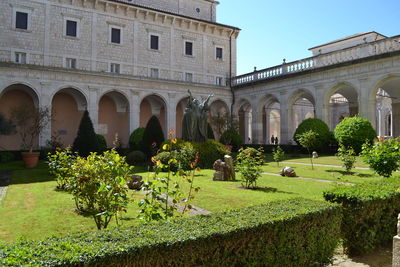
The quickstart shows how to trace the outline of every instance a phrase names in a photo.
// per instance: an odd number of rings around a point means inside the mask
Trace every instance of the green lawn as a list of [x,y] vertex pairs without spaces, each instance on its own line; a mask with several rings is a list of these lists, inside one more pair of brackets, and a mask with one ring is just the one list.
[[[37,239],[53,235],[64,235],[68,233],[95,230],[96,228],[92,218],[79,215],[75,211],[75,205],[71,195],[64,192],[55,190],[56,183],[48,173],[46,166],[42,161],[37,169],[24,169],[20,162],[13,162],[8,164],[0,164],[0,170],[8,169],[13,170],[12,184],[9,186],[6,197],[0,205],[0,240],[13,241],[22,236],[29,238]],[[224,182],[212,181],[213,170],[203,170],[196,175],[194,183],[201,188],[200,192],[196,195],[193,204],[204,209],[214,212],[245,207],[272,201],[300,197],[319,200],[323,200],[322,192],[334,186],[334,183],[328,183],[275,176],[263,175],[258,182],[259,189],[255,190],[242,189],[240,181],[232,182]],[[365,170],[357,170],[357,175],[350,178],[346,176],[339,179],[335,177],[341,169],[326,167],[316,167],[315,172],[308,166],[295,165],[295,169],[299,176],[342,181],[360,182],[379,178],[369,176],[372,172]],[[129,206],[128,213],[124,215],[123,225],[137,224],[137,200]],[[275,167],[276,163],[270,163],[262,168],[266,172],[276,172],[281,168]],[[141,192],[134,192],[133,198],[138,199],[142,197]],[[146,178],[149,174],[138,168],[138,174],[142,174]],[[330,159],[320,158],[321,163]],[[114,222],[109,227],[115,227]]]
[[[341,166],[342,164],[340,160],[335,156],[322,156],[320,157],[312,160],[316,164],[331,165]],[[310,159],[309,155],[292,155],[288,154],[290,155],[286,155],[286,159],[283,161],[288,162],[294,162],[310,164]],[[355,166],[358,167],[368,168],[368,165],[363,162],[361,158],[358,157]],[[267,155],[266,159],[269,162],[273,161],[272,156],[273,155]]]

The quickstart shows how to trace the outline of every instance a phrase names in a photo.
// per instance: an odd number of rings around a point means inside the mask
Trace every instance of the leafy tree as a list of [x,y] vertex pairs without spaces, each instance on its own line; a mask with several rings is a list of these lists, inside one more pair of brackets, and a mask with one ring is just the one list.
[[242,185],[246,188],[256,188],[256,184],[258,179],[261,175],[262,170],[261,166],[263,165],[264,161],[263,154],[263,150],[261,146],[258,150],[254,148],[239,149],[239,153],[237,156],[237,162],[236,166],[242,178]]
[[84,157],[88,156],[91,152],[98,152],[101,150],[100,149],[97,137],[95,132],[93,126],[92,122],[89,116],[89,112],[86,110],[84,113],[82,118],[80,124],[78,131],[77,136],[74,141],[73,146],[73,151],[78,151],[79,155]]
[[129,146],[130,150],[134,151],[136,150],[140,150],[142,147],[143,136],[145,131],[145,128],[141,127],[139,127],[132,132],[129,139]]
[[318,138],[312,145],[311,150],[319,150],[319,151],[325,147],[326,147],[331,144],[333,138],[328,126],[325,122],[317,118],[309,118],[300,123],[295,132],[294,135],[293,139],[299,144],[300,144],[298,137],[299,136],[304,133],[311,130],[318,134]]
[[211,126],[214,128],[216,133],[218,137],[221,137],[223,133],[229,129],[232,129],[237,132],[239,131],[239,126],[238,119],[235,117],[227,113],[223,113],[223,114],[218,113],[217,115],[211,116],[210,121]]
[[344,147],[348,148],[352,147],[357,154],[361,152],[363,144],[367,142],[371,144],[376,137],[376,132],[369,121],[367,119],[357,116],[353,117],[348,117],[343,120],[335,127],[334,132],[334,138],[338,141],[339,145],[343,145]]
[[15,127],[10,120],[6,119],[3,115],[3,114],[0,113],[0,135],[9,135],[15,133]]
[[285,158],[285,153],[283,149],[278,145],[276,148],[274,148],[272,153],[274,161],[278,163],[277,164],[279,167],[279,162],[283,161]]
[[242,138],[238,132],[236,130],[232,129],[229,129],[223,133],[220,139],[220,142],[225,145],[229,145],[232,146],[232,151],[238,151],[241,146],[242,146],[243,142]]
[[319,137],[318,133],[314,132],[313,130],[310,130],[296,136],[297,139],[302,147],[306,148],[310,156],[310,158],[312,169],[314,169],[313,166],[312,153],[312,149],[317,141]]
[[152,116],[148,122],[145,128],[143,135],[142,147],[142,151],[149,157],[155,154],[155,152],[159,149],[161,145],[164,141],[164,134],[162,130],[162,128],[158,119],[156,116]]
[[351,170],[354,166],[354,164],[357,158],[354,149],[350,148],[347,148],[343,146],[340,146],[336,155],[342,162],[342,165],[345,169],[347,173],[350,173]]
[[370,167],[372,169],[381,176],[386,177],[392,176],[392,173],[399,170],[400,164],[400,139],[399,138],[395,139],[391,139],[378,141],[371,145],[367,143],[363,145],[362,152],[361,154],[364,160]]

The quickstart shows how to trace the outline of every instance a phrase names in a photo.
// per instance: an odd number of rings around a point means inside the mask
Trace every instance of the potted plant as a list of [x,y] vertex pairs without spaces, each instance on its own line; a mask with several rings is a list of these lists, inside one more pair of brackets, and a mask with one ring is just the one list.
[[50,120],[50,112],[47,107],[43,108],[39,108],[32,106],[23,105],[18,107],[13,108],[11,112],[11,120],[15,126],[17,132],[21,138],[21,147],[24,152],[22,152],[22,157],[25,167],[30,168],[36,167],[38,163],[40,152],[33,152],[37,139]]

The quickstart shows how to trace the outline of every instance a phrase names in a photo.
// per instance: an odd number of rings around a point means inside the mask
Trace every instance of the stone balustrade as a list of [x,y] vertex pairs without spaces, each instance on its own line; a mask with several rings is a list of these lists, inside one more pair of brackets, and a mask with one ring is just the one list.
[[396,51],[400,51],[400,36],[394,36],[396,37],[387,38],[373,42],[367,43],[336,51],[311,57],[288,63],[284,62],[283,64],[239,76],[233,78],[231,82],[232,87],[245,85],[248,84],[290,74],[328,66],[338,64],[372,56],[379,55]]

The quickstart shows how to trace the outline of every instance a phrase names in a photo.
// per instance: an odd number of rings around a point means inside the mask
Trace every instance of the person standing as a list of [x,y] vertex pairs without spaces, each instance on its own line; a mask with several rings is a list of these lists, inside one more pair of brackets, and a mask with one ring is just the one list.
[[274,144],[275,140],[274,135],[272,135],[270,139],[270,144]]
[[274,139],[275,143],[275,145],[278,145],[279,143],[278,137],[275,137],[275,141]]

